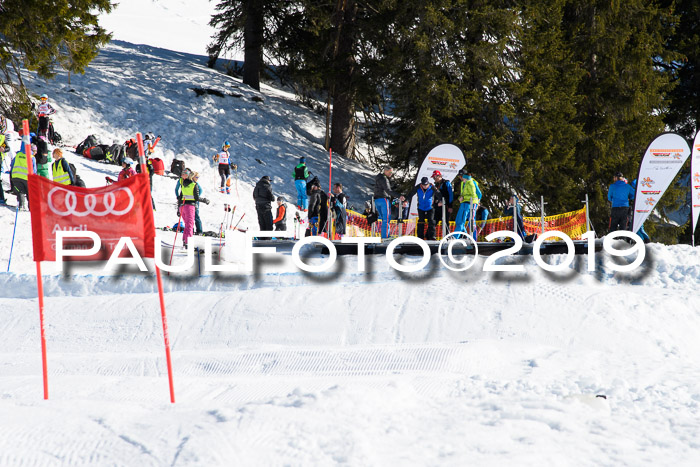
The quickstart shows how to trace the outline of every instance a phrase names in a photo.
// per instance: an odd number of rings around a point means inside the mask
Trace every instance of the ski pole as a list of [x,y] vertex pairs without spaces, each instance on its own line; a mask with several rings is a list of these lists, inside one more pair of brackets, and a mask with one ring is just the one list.
[[[181,212],[179,208],[178,211],[178,223],[177,225],[175,239],[174,237],[170,260],[169,264],[172,265],[172,260],[174,252],[174,249],[177,238],[180,228],[181,216]],[[169,276],[169,272],[168,270],[168,274]]]
[[236,231],[237,227],[245,216],[245,213],[243,213],[243,214],[237,223],[233,228],[234,231],[235,229]]
[[233,218],[236,214],[236,206],[234,206],[233,209],[233,213],[231,213],[231,221],[228,225],[228,229],[231,230],[231,226],[233,225]]
[[[11,261],[13,249],[15,237],[17,222],[18,215],[19,209],[19,203],[18,203],[16,211],[15,221],[13,229],[13,233],[11,245],[11,248],[8,262],[7,271],[8,273],[10,270]],[[18,199],[19,201],[19,196]]]

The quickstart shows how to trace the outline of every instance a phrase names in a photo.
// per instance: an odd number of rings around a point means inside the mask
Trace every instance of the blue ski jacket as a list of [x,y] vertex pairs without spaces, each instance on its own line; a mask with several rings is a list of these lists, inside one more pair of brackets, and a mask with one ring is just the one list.
[[612,202],[612,208],[621,207],[629,207],[629,202],[635,198],[635,190],[623,180],[619,180],[609,186],[608,195],[608,200]]

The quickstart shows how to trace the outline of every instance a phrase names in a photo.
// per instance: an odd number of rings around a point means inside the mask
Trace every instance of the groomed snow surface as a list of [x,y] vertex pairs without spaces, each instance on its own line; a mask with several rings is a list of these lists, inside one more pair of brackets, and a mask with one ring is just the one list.
[[[351,465],[355,466],[420,465],[700,465],[700,248],[650,244],[644,264],[632,274],[614,273],[607,255],[597,254],[595,272],[586,271],[586,257],[579,257],[565,273],[546,273],[526,256],[506,261],[525,265],[524,273],[484,273],[482,257],[467,273],[450,272],[434,257],[425,271],[406,275],[391,270],[383,256],[368,259],[368,273],[359,273],[356,257],[343,257],[329,274],[305,274],[266,255],[252,276],[193,274],[164,277],[177,404],[170,404],[158,298],[154,278],[129,271],[105,274],[101,268],[74,267],[63,273],[55,264],[45,263],[45,306],[50,400],[43,401],[39,319],[31,251],[29,214],[20,212],[10,273],[0,273],[0,465]],[[327,174],[321,117],[299,106],[289,95],[266,87],[260,94],[204,66],[205,58],[121,42],[108,45],[85,76],[48,83],[29,77],[33,92],[48,92],[58,111],[54,127],[72,144],[94,132],[102,142],[122,141],[139,130],[163,135],[157,154],[168,162],[177,155],[203,174],[202,182],[212,205],[201,207],[206,230],[219,230],[225,202],[236,206],[254,226],[251,186],[263,175],[271,175],[275,192],[292,196],[291,170],[300,155],[305,155],[313,172]],[[209,159],[224,139],[230,140],[240,166],[238,196],[215,193],[217,177]],[[340,158],[333,175],[351,186],[352,203],[364,202],[372,171]],[[154,177],[157,227],[175,223],[174,179]],[[89,186],[101,185],[119,169],[67,154]],[[14,209],[1,209],[0,266],[6,267],[14,224]],[[200,86],[235,93],[241,97],[196,96],[187,88]],[[550,263],[563,262],[563,256],[551,256]],[[310,261],[324,260],[314,252]]]

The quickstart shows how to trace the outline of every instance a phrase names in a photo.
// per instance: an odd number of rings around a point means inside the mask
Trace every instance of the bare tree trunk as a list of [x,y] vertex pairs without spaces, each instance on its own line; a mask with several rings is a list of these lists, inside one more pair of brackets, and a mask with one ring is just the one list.
[[355,32],[355,24],[358,8],[355,0],[347,0],[345,5],[342,26],[342,32],[339,36],[337,53],[335,59],[335,82],[333,88],[333,111],[331,127],[331,138],[330,145],[336,153],[353,158],[355,143],[355,86],[354,79],[356,71],[356,62],[354,54]]
[[244,30],[244,58],[243,83],[248,85],[257,90],[260,90],[260,78],[263,65],[264,16],[261,2],[257,0],[246,0],[245,9],[246,16]]

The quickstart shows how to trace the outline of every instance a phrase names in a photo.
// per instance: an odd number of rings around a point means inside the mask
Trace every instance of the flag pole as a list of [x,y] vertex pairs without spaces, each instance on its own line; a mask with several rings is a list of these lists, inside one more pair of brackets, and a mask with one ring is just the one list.
[[[166,359],[168,374],[170,397],[171,404],[175,402],[173,375],[170,348],[169,335],[168,330],[162,279],[161,272],[159,268],[155,266],[156,275],[158,288],[163,330]],[[142,135],[139,131],[136,135],[137,139],[139,154],[139,160],[141,168],[141,174],[147,174],[147,170],[145,159],[145,155]],[[155,245],[157,249],[160,245]],[[149,180],[148,176],[146,175],[146,179]],[[150,192],[150,185],[149,187],[149,194]]]
[[[44,298],[42,274],[40,261],[35,261],[37,276],[37,286],[39,310],[42,359],[43,387],[44,401],[49,399],[48,389],[47,353],[44,314]],[[27,166],[28,176],[34,176],[30,138],[29,123],[26,119],[22,121],[23,127],[23,141],[25,144],[25,148],[27,160]],[[27,195],[29,205],[34,204],[29,202],[29,189]]]

